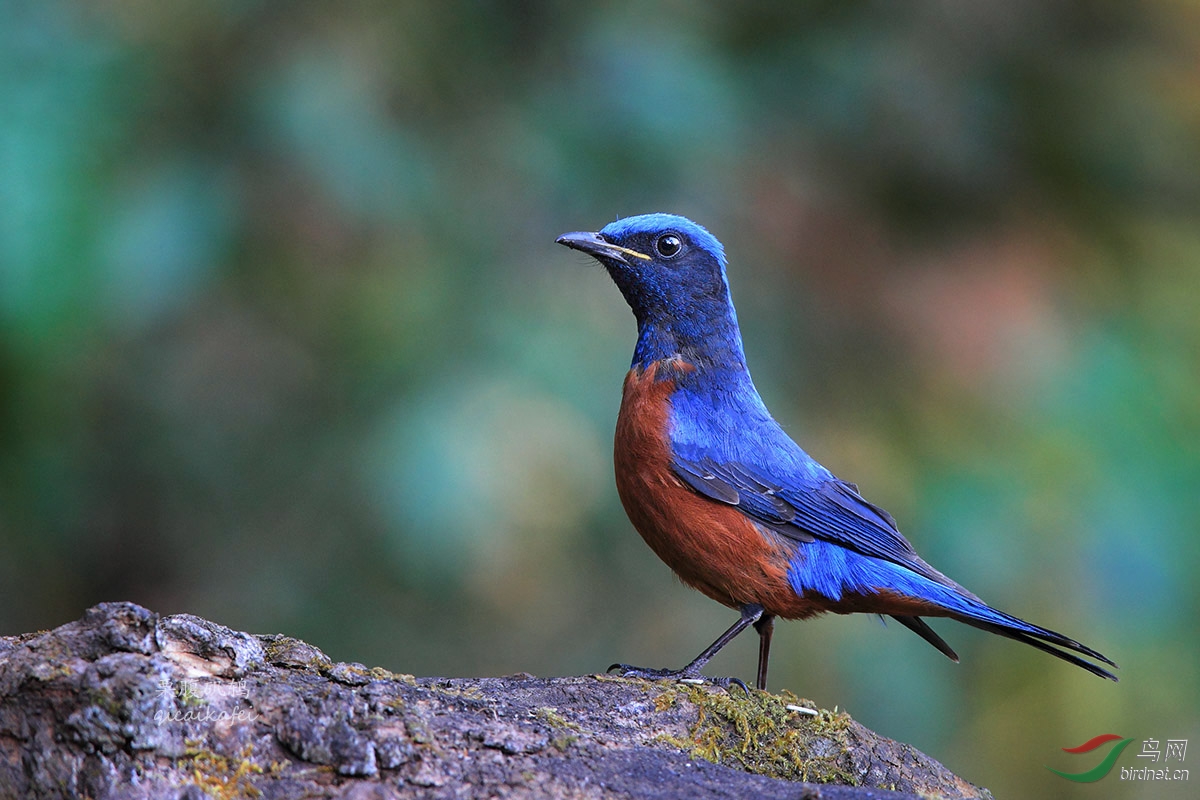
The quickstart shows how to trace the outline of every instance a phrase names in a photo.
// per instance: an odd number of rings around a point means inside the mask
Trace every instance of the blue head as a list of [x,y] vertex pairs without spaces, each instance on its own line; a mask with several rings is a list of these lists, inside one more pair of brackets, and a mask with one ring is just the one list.
[[622,218],[593,233],[567,233],[555,241],[593,256],[607,269],[637,318],[639,337],[633,363],[645,368],[650,362],[678,355],[698,368],[725,367],[741,370],[745,367],[741,340],[726,277],[724,250],[720,242],[701,226],[681,216],[659,213]]

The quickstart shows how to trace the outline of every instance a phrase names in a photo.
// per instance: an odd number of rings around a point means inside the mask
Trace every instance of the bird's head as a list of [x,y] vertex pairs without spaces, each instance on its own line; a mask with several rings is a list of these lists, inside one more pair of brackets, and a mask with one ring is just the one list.
[[597,232],[574,232],[559,236],[556,242],[593,256],[605,267],[638,319],[640,360],[681,356],[703,362],[734,356],[741,361],[741,344],[726,277],[724,248],[704,227],[678,215],[657,213],[618,219]]

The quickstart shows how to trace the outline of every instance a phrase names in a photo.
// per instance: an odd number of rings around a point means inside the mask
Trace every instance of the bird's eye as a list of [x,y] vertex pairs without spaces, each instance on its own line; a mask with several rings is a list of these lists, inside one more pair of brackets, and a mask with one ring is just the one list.
[[655,243],[655,249],[659,256],[666,258],[671,258],[679,254],[683,248],[683,244],[679,236],[673,233],[666,233],[659,236]]

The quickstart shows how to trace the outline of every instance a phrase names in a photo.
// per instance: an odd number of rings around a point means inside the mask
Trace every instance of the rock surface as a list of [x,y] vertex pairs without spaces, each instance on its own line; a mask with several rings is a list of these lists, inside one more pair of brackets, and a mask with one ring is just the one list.
[[281,635],[251,636],[190,615],[160,616],[132,603],[105,603],[88,610],[83,618],[50,631],[0,639],[0,798],[335,798],[742,798],[989,798],[990,794],[965,782],[913,748],[878,736],[843,715],[821,710],[798,698],[602,676],[543,679],[527,676],[475,679],[418,678],[331,660],[310,644]]

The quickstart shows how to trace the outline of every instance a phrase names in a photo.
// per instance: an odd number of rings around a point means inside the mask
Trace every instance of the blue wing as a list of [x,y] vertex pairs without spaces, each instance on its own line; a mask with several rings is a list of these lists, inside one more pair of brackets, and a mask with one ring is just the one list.
[[677,454],[673,458],[672,467],[677,476],[697,492],[720,502],[735,506],[760,523],[798,542],[810,542],[819,539],[845,547],[864,555],[889,561],[940,583],[949,581],[922,560],[898,529],[891,515],[863,498],[855,485],[830,476],[826,480],[802,481],[800,486],[789,486],[764,474],[760,469],[738,461],[719,461],[707,456],[693,461]]

